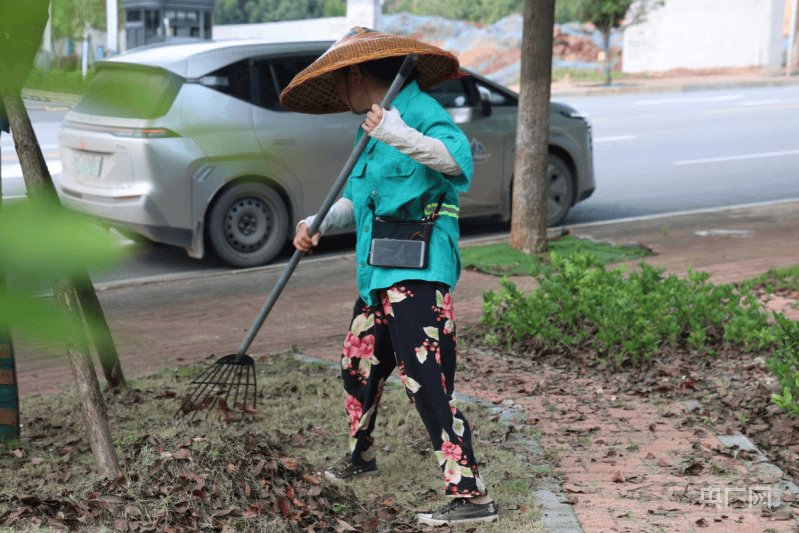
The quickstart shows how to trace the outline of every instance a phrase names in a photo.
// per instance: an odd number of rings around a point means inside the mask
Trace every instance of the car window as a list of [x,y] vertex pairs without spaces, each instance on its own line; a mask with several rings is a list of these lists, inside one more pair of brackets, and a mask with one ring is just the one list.
[[491,87],[476,80],[475,83],[480,94],[481,98],[487,99],[494,106],[504,106],[515,105],[516,103],[514,99],[505,93],[500,91],[493,87]]
[[268,109],[280,111],[286,111],[279,103],[279,95],[297,74],[313,62],[319,56],[302,56],[287,58],[275,58],[255,61],[255,68],[258,81],[258,99],[256,103]]
[[170,108],[182,84],[181,78],[162,69],[113,67],[101,68],[93,79],[82,96],[73,109],[78,113],[125,118],[150,119],[163,116]]
[[426,92],[432,96],[445,108],[468,107],[475,105],[474,100],[470,96],[461,80],[449,80],[430,89]]
[[200,80],[201,84],[228,95],[246,101],[251,101],[251,91],[249,61],[245,59],[221,68],[204,76]]

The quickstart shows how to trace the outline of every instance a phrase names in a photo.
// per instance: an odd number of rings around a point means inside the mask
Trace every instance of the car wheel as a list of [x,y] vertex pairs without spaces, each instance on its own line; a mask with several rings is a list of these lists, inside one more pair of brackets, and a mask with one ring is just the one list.
[[548,184],[547,197],[547,226],[555,226],[562,225],[572,204],[574,183],[573,175],[567,164],[559,157],[550,153],[548,157],[548,161],[547,180]]
[[271,188],[263,184],[255,183],[242,183],[227,189],[214,203],[208,215],[208,235],[211,246],[216,255],[231,266],[240,267],[251,267],[266,264],[276,256],[286,242],[289,222],[286,208],[280,196]]

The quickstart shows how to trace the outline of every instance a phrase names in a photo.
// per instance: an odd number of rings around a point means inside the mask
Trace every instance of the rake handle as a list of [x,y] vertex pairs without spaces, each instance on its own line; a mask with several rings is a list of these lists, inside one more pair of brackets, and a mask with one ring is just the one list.
[[[236,354],[240,356],[245,354],[297,266],[305,252],[296,249],[290,260],[244,339]],[[318,232],[322,222],[344,187],[351,172],[370,139],[365,132],[359,140],[352,152],[327,196],[323,202],[309,230],[310,235],[314,235]],[[398,73],[388,90],[381,104],[383,109],[390,109],[391,103],[400,90],[419,58],[417,54],[409,54],[405,59]]]

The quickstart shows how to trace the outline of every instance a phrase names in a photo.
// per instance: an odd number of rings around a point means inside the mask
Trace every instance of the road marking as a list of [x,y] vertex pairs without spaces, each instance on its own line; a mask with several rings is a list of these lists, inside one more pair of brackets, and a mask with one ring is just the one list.
[[638,139],[638,135],[622,135],[618,136],[600,137],[592,139],[594,143],[601,142],[611,142],[629,140],[633,140]]
[[695,235],[705,237],[712,236],[721,236],[744,237],[749,237],[755,234],[753,230],[720,229],[719,229],[713,229],[709,230],[705,230],[695,231]]
[[[18,156],[16,154],[12,155],[5,155],[0,158],[3,160],[18,160]],[[60,154],[58,153],[45,153],[42,157],[49,158],[56,158],[60,156]]]
[[790,150],[788,151],[770,152],[764,153],[740,155],[721,157],[710,158],[678,161],[673,164],[676,166],[684,166],[689,165],[713,163],[733,161],[786,156],[795,155],[799,155],[799,150]]
[[[23,175],[21,165],[17,164],[10,165],[3,165],[0,169],[0,176],[3,180],[8,179],[21,178]],[[62,164],[60,160],[58,161],[47,161],[47,166],[50,173],[52,175],[60,174],[62,170]]]
[[723,114],[739,112],[760,111],[781,110],[797,108],[799,105],[795,104],[769,105],[749,106],[745,104],[743,107],[738,107],[722,109],[708,110],[704,113],[713,114]]
[[697,97],[674,97],[654,99],[644,100],[633,102],[633,105],[639,106],[654,105],[665,105],[689,103],[708,103],[734,100],[741,99],[743,95],[719,95],[721,96]]
[[[12,143],[0,143],[0,148],[3,152],[10,151],[15,153],[15,145]],[[59,148],[59,144],[47,144],[39,146],[42,151],[47,150],[54,150]]]

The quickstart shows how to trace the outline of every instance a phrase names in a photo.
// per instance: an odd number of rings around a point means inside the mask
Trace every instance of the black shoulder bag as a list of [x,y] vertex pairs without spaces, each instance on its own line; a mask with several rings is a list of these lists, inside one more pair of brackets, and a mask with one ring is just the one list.
[[374,202],[370,199],[370,208],[373,214],[371,246],[368,261],[368,265],[397,268],[422,269],[427,268],[429,243],[433,228],[444,200],[444,195],[442,195],[435,212],[418,220],[408,220],[394,217],[376,216]]

